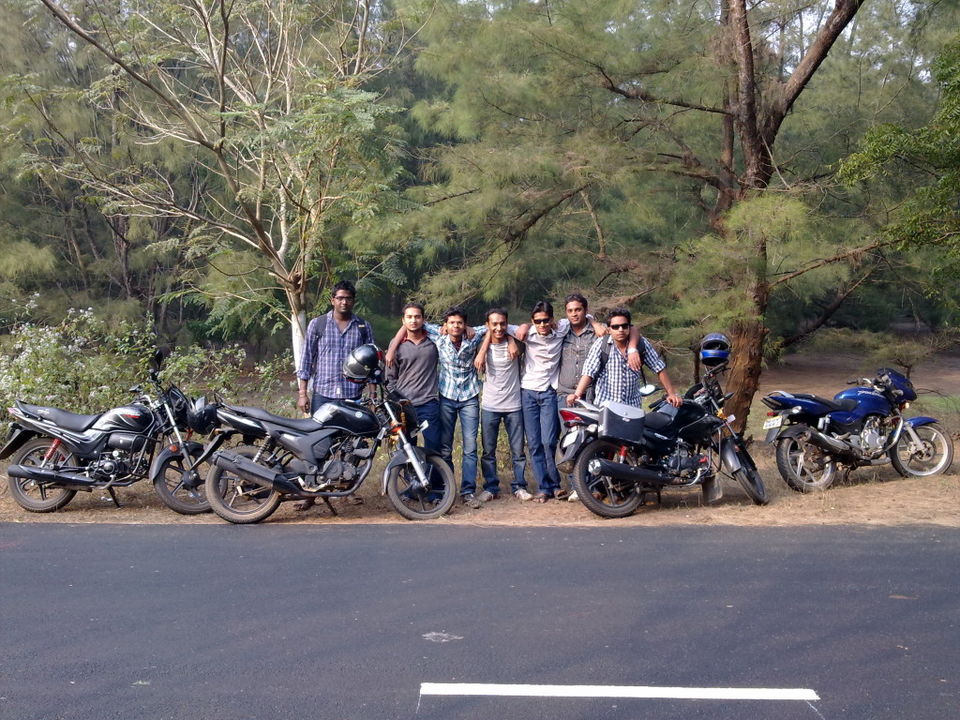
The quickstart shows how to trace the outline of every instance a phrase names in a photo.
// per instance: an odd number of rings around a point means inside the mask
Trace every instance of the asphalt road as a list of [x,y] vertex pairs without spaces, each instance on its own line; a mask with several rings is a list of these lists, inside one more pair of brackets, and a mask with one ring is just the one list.
[[[617,528],[470,528],[411,523],[393,526],[280,526],[0,525],[0,716],[3,720],[145,718],[240,720],[372,718],[677,718],[940,719],[960,716],[960,561],[960,530],[937,528]],[[549,686],[543,698],[421,694],[421,683],[482,683],[560,686],[607,685],[695,688],[794,688],[814,690],[818,701],[558,698]]]

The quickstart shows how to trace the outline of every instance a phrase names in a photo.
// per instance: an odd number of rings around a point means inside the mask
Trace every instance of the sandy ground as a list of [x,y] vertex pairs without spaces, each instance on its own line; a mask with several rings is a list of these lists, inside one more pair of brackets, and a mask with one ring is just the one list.
[[[895,525],[929,524],[960,528],[960,462],[956,462],[948,475],[925,479],[902,479],[890,466],[860,469],[825,492],[802,495],[787,487],[776,470],[772,449],[758,441],[751,448],[767,487],[770,503],[764,507],[754,506],[734,483],[725,483],[723,500],[710,507],[701,505],[699,490],[665,492],[660,505],[649,503],[628,519],[608,520],[594,516],[580,504],[553,501],[540,505],[521,503],[506,495],[476,511],[458,504],[449,515],[432,523],[447,525],[567,526],[630,525],[706,525],[781,526],[831,524]],[[81,493],[63,510],[48,515],[25,512],[12,501],[5,482],[0,487],[0,521],[80,523],[99,522],[157,524],[180,523],[223,523],[212,514],[190,517],[177,515],[161,504],[146,481],[117,492],[123,507],[118,509],[98,494]],[[828,357],[794,356],[780,366],[766,370],[747,431],[762,440],[760,395],[775,389],[812,392],[832,397],[850,377],[871,374],[874,369],[856,357]],[[942,356],[914,369],[913,380],[921,395],[916,414],[936,415],[955,436],[960,424],[960,356]],[[305,512],[297,512],[287,502],[267,522],[280,524],[405,523],[380,493],[376,468],[359,493],[364,501],[361,506],[335,501],[336,518],[322,505]],[[937,412],[923,411],[923,397],[938,396]]]

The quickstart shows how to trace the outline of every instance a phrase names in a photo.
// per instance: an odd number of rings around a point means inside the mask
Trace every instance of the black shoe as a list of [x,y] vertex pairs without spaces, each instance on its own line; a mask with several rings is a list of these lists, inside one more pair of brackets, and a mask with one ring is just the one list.
[[480,509],[482,505],[481,501],[472,493],[463,496],[462,500],[463,504],[471,508],[476,509]]

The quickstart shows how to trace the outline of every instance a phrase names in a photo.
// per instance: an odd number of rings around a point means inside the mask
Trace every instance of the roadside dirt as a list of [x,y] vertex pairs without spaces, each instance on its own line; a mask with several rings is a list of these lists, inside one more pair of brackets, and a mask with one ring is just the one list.
[[[711,507],[701,506],[700,490],[664,492],[661,505],[647,504],[632,517],[621,520],[605,520],[591,514],[581,504],[553,501],[540,505],[519,502],[506,495],[476,511],[458,504],[449,515],[432,523],[441,525],[516,526],[687,525],[785,526],[839,524],[886,525],[928,524],[960,528],[960,461],[956,462],[948,475],[925,479],[903,479],[889,466],[861,469],[825,492],[803,495],[790,490],[777,473],[771,448],[762,444],[760,395],[775,389],[811,392],[830,397],[844,387],[847,378],[872,374],[875,368],[856,357],[791,356],[784,364],[765,371],[747,431],[757,439],[751,447],[772,501],[765,507],[754,506],[737,486],[725,482],[723,499]],[[118,492],[122,508],[96,494],[80,493],[65,509],[53,514],[30,514],[14,504],[4,481],[0,487],[0,522],[23,522],[169,524],[174,523],[223,523],[211,514],[189,517],[177,515],[161,504],[146,481]],[[937,416],[955,437],[960,425],[960,356],[941,356],[914,369],[913,380],[921,395],[915,413]],[[289,502],[269,519],[270,523],[290,524],[405,523],[379,492],[376,468],[361,491],[362,506],[335,501],[336,518],[323,505],[297,513]],[[924,410],[924,398],[934,398],[937,403]],[[505,474],[501,471],[502,486],[508,487]]]

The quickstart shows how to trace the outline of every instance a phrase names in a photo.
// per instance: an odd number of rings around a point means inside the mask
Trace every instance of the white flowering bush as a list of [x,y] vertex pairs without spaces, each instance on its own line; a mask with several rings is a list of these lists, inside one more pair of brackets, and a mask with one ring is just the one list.
[[[91,308],[70,310],[59,324],[52,326],[27,322],[15,326],[10,334],[0,339],[0,408],[11,407],[16,398],[31,404],[53,406],[81,414],[94,414],[131,401],[130,388],[139,384],[149,391],[149,364],[155,350],[156,339],[147,321],[138,323],[107,321],[97,317]],[[246,352],[239,346],[211,349],[193,345],[176,349],[163,363],[161,381],[179,386],[188,396],[206,395],[209,399],[218,395],[227,401],[260,404],[259,397],[268,399],[262,406],[279,412],[291,410],[291,393],[282,391],[291,381],[283,379],[283,372],[292,367],[292,360],[287,356],[247,369]]]

